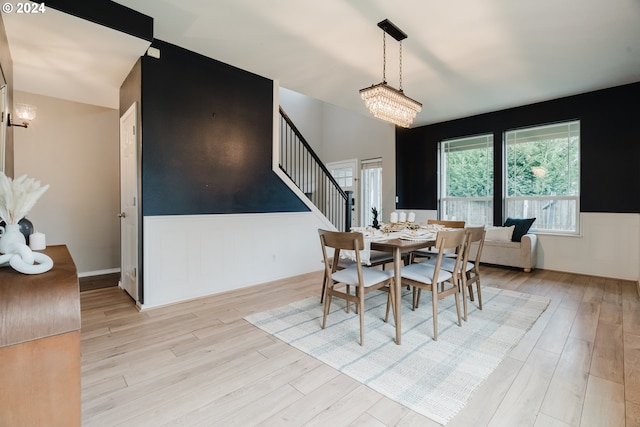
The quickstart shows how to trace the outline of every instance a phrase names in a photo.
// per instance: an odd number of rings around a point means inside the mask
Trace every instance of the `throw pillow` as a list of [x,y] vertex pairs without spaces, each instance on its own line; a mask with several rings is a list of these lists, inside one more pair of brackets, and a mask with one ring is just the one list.
[[511,241],[514,232],[515,226],[511,226],[507,227],[487,227],[485,230],[485,240],[496,241]]
[[512,236],[512,241],[516,242],[520,242],[522,238],[529,230],[536,219],[536,218],[521,219],[515,218],[507,218],[503,226],[515,226],[514,232]]

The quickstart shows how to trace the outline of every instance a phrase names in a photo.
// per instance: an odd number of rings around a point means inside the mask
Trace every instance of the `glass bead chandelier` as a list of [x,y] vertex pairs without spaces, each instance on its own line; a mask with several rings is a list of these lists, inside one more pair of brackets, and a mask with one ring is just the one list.
[[[377,24],[383,31],[383,80],[382,82],[360,90],[361,96],[373,116],[406,128],[410,126],[415,118],[417,113],[421,111],[422,104],[404,95],[402,87],[402,40],[408,36],[386,18]],[[398,90],[388,85],[386,81],[386,33],[395,38],[400,44],[400,85]]]

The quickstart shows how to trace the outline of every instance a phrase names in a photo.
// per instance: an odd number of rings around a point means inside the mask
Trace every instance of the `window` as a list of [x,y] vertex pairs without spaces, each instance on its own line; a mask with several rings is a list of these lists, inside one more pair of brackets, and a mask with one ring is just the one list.
[[362,219],[361,225],[369,225],[373,224],[373,216],[371,210],[375,206],[378,211],[378,220],[380,221],[382,217],[381,211],[382,209],[382,158],[363,160],[361,163],[361,181],[362,207],[361,211]]
[[[351,214],[351,226],[354,227],[359,225],[358,221],[359,217],[358,197],[358,166],[359,164],[358,159],[349,159],[340,161],[327,163],[326,166],[341,189],[347,193],[348,197],[351,197],[353,204]],[[338,208],[335,206],[332,208],[327,207],[327,209],[334,209]]]
[[493,223],[493,188],[494,184],[493,159],[493,134],[486,134],[477,136],[442,141],[440,147],[441,158],[440,217],[444,220],[464,220],[467,224],[484,225],[489,225]]
[[353,167],[337,167],[335,168],[330,168],[330,172],[336,181],[339,186],[344,189],[346,187],[353,187]]
[[523,218],[537,218],[532,227],[537,231],[564,233],[579,233],[579,177],[580,155],[580,121],[568,122],[508,131],[505,135],[505,177],[505,216]]

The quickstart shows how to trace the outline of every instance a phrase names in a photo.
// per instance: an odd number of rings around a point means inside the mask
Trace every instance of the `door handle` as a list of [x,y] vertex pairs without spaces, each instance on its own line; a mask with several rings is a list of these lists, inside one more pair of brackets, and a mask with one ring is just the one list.
[[118,214],[118,217],[121,218],[125,218],[126,216],[125,212],[122,212]]

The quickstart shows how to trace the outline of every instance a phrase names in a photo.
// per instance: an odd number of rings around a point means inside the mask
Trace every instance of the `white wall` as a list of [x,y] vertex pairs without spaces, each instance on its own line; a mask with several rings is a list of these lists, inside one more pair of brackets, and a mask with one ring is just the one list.
[[395,127],[391,124],[314,99],[280,87],[280,104],[324,163],[353,159],[361,160],[381,157],[383,162],[383,204],[380,218],[384,221],[388,221],[389,215],[395,208]]
[[292,120],[294,124],[302,134],[305,139],[311,146],[316,153],[320,156],[320,152],[324,139],[324,120],[323,118],[325,103],[316,99],[308,97],[297,92],[280,87],[277,96],[279,96],[279,103],[285,112]]
[[120,224],[116,215],[119,211],[119,118],[116,110],[18,91],[14,91],[14,102],[31,104],[37,107],[37,116],[28,129],[14,128],[14,164],[16,177],[24,174],[51,185],[28,216],[38,231],[45,233],[48,245],[67,244],[80,275],[91,275],[119,271],[120,261]]

